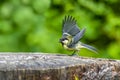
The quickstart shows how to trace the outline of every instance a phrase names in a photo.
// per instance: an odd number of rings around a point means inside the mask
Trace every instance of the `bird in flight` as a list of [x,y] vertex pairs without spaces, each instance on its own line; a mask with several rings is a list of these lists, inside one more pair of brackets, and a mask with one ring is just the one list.
[[62,24],[62,39],[61,37],[59,41],[65,49],[75,51],[71,54],[74,55],[76,55],[76,52],[79,52],[81,48],[85,48],[96,53],[97,53],[97,49],[92,46],[85,44],[79,41],[83,36],[85,32],[86,29],[84,28],[80,30],[78,26],[74,17],[70,16],[65,16],[65,17]]

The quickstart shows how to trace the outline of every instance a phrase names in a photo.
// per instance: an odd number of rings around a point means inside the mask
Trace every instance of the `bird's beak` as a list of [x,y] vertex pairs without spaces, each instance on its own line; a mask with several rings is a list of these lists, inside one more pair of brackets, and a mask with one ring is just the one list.
[[62,45],[63,47],[63,43],[61,38],[59,41],[60,44],[61,42]]
[[62,43],[62,39],[59,39],[59,43]]
[[60,44],[61,42],[62,45],[63,47],[63,43],[61,38],[59,41]]

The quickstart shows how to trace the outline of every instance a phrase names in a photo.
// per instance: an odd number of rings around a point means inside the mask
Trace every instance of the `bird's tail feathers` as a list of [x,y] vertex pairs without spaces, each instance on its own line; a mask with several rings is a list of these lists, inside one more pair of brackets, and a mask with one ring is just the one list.
[[85,48],[93,52],[98,53],[98,51],[95,47],[82,43],[80,44],[84,47],[82,48]]

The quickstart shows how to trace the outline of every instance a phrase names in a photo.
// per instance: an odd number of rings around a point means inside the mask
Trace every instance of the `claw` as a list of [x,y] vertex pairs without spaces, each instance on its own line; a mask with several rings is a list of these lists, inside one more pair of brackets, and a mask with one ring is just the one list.
[[75,50],[70,56],[79,56]]

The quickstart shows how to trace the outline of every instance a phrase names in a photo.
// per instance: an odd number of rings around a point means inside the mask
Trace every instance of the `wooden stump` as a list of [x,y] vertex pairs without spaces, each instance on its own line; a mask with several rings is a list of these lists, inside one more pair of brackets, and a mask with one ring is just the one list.
[[120,61],[118,60],[101,59],[87,58],[80,57],[76,57],[61,55],[46,54],[34,53],[35,54],[31,53],[27,54],[28,53],[18,53],[14,54],[12,53],[2,54],[1,52],[0,57],[0,80],[120,80]]

